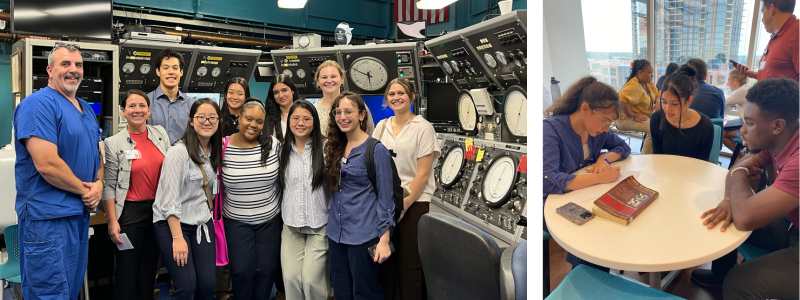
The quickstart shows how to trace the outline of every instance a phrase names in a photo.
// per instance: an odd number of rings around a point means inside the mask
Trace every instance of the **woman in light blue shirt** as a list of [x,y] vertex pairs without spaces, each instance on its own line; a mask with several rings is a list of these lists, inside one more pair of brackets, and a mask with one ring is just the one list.
[[320,131],[320,121],[316,110],[312,104],[304,100],[296,100],[288,110],[286,138],[281,148],[281,160],[279,182],[283,189],[282,213],[284,224],[281,245],[281,261],[286,299],[328,299],[330,291],[330,277],[327,269],[328,263],[328,241],[325,233],[330,203],[330,193],[324,179],[323,138]]

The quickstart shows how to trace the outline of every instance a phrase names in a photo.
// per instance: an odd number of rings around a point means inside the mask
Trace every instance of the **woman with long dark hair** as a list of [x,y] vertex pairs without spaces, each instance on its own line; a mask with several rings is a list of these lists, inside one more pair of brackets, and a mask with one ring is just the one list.
[[[332,281],[337,299],[354,299],[356,294],[361,299],[383,299],[383,293],[379,280],[379,264],[385,261],[391,254],[389,247],[390,236],[395,224],[393,218],[395,207],[393,197],[391,158],[390,151],[379,142],[374,148],[374,167],[376,174],[374,188],[367,174],[366,157],[367,143],[370,137],[366,130],[366,105],[361,97],[351,92],[343,92],[333,101],[325,150],[325,178],[332,193],[332,198],[326,232],[328,237]],[[374,246],[375,250],[371,254],[369,248]]]
[[[296,87],[289,76],[281,74],[275,77],[270,84],[269,91],[266,98],[265,103],[268,115],[267,120],[272,123],[275,129],[276,137],[282,142],[286,133],[286,126],[288,119],[288,114],[290,109],[295,101],[300,99],[299,94]],[[280,132],[276,131],[280,128]]]
[[328,241],[325,233],[330,203],[330,192],[324,178],[324,140],[319,129],[321,125],[317,112],[312,104],[304,100],[294,101],[288,112],[289,128],[286,132],[286,139],[281,148],[281,161],[279,183],[285,191],[292,191],[283,194],[282,207],[284,224],[281,245],[281,262],[286,295],[287,299],[311,300],[316,299],[328,299],[330,291],[330,276],[328,270]]
[[650,121],[650,128],[652,133],[653,149],[653,154],[667,154],[691,157],[705,161],[709,159],[714,139],[714,129],[713,124],[707,116],[689,108],[694,98],[693,94],[696,87],[695,70],[686,63],[677,72],[672,74],[665,80],[664,89],[661,99],[661,109],[653,113],[653,117]]
[[211,215],[211,208],[213,197],[218,191],[215,169],[221,165],[222,134],[218,130],[220,110],[216,102],[209,98],[203,98],[198,100],[191,106],[188,125],[183,136],[166,152],[153,207],[153,218],[156,237],[163,262],[170,273],[174,288],[173,299],[215,299],[214,291],[216,258],[214,228]]
[[242,107],[246,99],[250,98],[250,91],[248,82],[243,77],[235,77],[227,82],[224,92],[224,101],[222,101],[221,112],[220,119],[221,117],[220,127],[221,131],[225,136],[229,136],[239,131],[238,122]]
[[647,60],[642,59],[640,60],[635,60],[632,64],[630,76],[628,77],[625,85],[619,93],[619,99],[623,113],[617,123],[617,127],[621,130],[625,130],[641,132],[647,135],[643,142],[643,149],[642,154],[653,154],[649,123],[648,121],[656,107],[658,98],[660,94],[658,90],[652,82],[654,70],[652,66]]

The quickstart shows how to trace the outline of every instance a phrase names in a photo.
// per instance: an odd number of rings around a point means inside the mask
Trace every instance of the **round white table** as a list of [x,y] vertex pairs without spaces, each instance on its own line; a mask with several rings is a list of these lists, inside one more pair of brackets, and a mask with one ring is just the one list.
[[[545,202],[544,217],[551,235],[565,250],[582,259],[601,266],[621,270],[650,272],[650,286],[662,290],[674,278],[675,272],[662,282],[660,272],[679,270],[700,265],[721,257],[735,249],[746,240],[750,233],[737,230],[732,224],[725,232],[720,232],[719,225],[709,230],[702,223],[701,214],[707,210],[716,207],[723,198],[726,169],[708,162],[686,157],[667,155],[633,155],[623,161],[612,163],[625,171],[641,171],[638,181],[645,186],[659,192],[659,197],[632,222],[626,226],[598,217],[580,226],[557,214],[556,209],[571,201],[569,195],[550,195]],[[577,204],[590,211],[594,205],[592,201],[585,201]],[[572,174],[587,174],[583,169]]]

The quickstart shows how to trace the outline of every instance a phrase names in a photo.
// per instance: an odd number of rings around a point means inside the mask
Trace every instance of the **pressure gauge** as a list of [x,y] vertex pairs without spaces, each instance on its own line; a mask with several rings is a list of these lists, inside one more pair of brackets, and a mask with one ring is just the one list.
[[475,105],[471,96],[467,90],[462,91],[458,98],[457,105],[458,103],[458,109],[459,121],[461,126],[463,130],[470,131],[474,131],[475,129],[478,118],[477,109],[476,111]]
[[447,74],[452,74],[453,71],[449,63],[443,61],[442,66],[444,70]]
[[151,69],[151,66],[149,64],[145,63],[146,64],[142,64],[139,69],[141,73],[141,74],[145,75],[149,73]]
[[351,80],[355,85],[357,87],[365,91],[377,91],[383,88],[388,81],[388,71],[386,65],[379,60],[373,57],[365,56],[355,60],[350,67],[349,75]]
[[448,151],[439,171],[440,172],[438,177],[441,185],[447,188],[452,187],[460,178],[462,174],[461,172],[466,162],[464,158],[464,149],[459,146],[455,146]]
[[303,35],[298,38],[298,45],[299,47],[304,49],[308,47],[310,44],[310,40],[309,36],[305,35]]
[[284,69],[282,73],[282,74],[291,78],[292,76],[293,78],[293,74],[292,71],[288,69]]
[[498,207],[504,204],[510,198],[515,182],[517,182],[519,174],[516,170],[517,160],[511,155],[506,153],[495,157],[489,162],[489,165],[484,174],[481,189],[483,201],[488,207]]
[[455,72],[459,72],[459,68],[457,62],[455,61],[450,61],[450,63],[452,67]]
[[484,59],[487,65],[492,68],[496,68],[497,66],[497,62],[491,54],[487,53],[484,54]]
[[305,78],[306,74],[306,72],[302,69],[298,69],[296,72],[297,76],[302,79]]
[[202,77],[206,75],[208,71],[207,68],[208,67],[202,66],[198,68],[197,73],[196,71],[197,76]]
[[495,55],[497,59],[501,64],[505,65],[508,63],[506,57],[502,52],[499,51],[495,53]]
[[507,91],[504,97],[503,110],[505,121],[505,127],[512,135],[520,137],[527,137],[527,106],[526,91],[518,86],[511,86]]
[[133,73],[135,69],[135,65],[132,63],[127,63],[123,65],[122,69],[123,73],[128,74],[129,74]]
[[211,70],[213,71],[211,73],[212,77],[217,77],[219,76],[221,72],[221,68],[217,67]]

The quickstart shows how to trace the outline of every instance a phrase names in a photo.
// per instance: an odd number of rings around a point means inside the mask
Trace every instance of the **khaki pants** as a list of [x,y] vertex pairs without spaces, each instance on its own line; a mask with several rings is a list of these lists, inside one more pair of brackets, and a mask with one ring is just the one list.
[[642,122],[637,122],[632,119],[617,120],[617,126],[620,130],[641,132],[647,134],[643,142],[643,147],[642,154],[653,154],[652,141],[650,131],[650,124],[649,120]]
[[286,299],[309,300],[328,299],[331,288],[329,275],[328,252],[329,247],[326,234],[326,225],[316,229],[308,227],[295,228],[284,224],[281,244],[281,261]]

